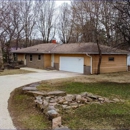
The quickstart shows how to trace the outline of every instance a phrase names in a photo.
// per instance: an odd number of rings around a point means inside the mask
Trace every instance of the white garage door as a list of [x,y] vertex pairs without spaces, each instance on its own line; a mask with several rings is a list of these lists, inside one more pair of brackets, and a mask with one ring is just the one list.
[[127,58],[127,65],[129,65],[130,67],[130,54]]
[[74,72],[81,73],[85,72],[83,70],[85,69],[83,68],[84,62],[84,58],[80,57],[60,57],[60,70]]

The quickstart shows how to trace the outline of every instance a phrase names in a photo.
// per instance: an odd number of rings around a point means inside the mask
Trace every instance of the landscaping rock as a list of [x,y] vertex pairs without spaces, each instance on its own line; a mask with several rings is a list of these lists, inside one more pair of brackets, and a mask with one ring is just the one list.
[[71,109],[71,106],[68,106],[64,109]]
[[54,91],[46,93],[49,95],[60,96],[66,96],[66,92],[62,91]]
[[52,120],[52,129],[54,129],[61,126],[61,116],[57,117],[53,119]]
[[43,113],[44,107],[44,105],[43,104],[39,104],[39,107]]
[[43,97],[41,96],[36,96],[35,99],[37,100],[41,100],[41,102]]
[[68,105],[69,104],[68,101],[63,102],[64,105]]
[[53,130],[71,130],[67,127],[58,127]]
[[65,109],[67,109],[65,108],[69,105],[62,105],[62,108]]
[[37,100],[37,99],[33,101],[37,104],[43,104],[42,100]]
[[48,111],[47,112],[48,117],[49,115],[49,119],[52,119],[58,116],[58,112],[55,110],[50,110]]
[[87,97],[89,97],[93,99],[97,99],[98,97],[95,95],[91,94]]
[[125,102],[125,100],[121,99],[120,98],[120,102]]
[[62,127],[58,127],[53,130],[72,130],[67,127],[63,127],[65,126]]
[[45,93],[38,91],[28,91],[26,92],[32,94],[36,97],[37,96],[46,96],[46,93]]
[[74,103],[70,103],[70,106],[77,105],[79,104],[76,102],[72,102]]
[[44,108],[48,107],[49,104],[47,100],[44,100],[43,102]]
[[101,97],[97,99],[100,101],[104,101],[105,99]]
[[62,97],[58,102],[59,104],[63,104],[65,101],[64,97],[63,99]]
[[52,99],[48,102],[52,103],[56,103],[56,100],[54,99]]
[[23,87],[23,91],[37,91],[37,88],[35,87]]
[[51,98],[52,97],[46,97],[46,99],[48,102]]
[[47,110],[50,111],[51,110],[55,110],[55,107],[53,106],[48,106]]
[[71,101],[75,98],[74,97],[73,95],[67,95],[66,97],[65,95],[65,100],[69,102],[73,102]]
[[86,97],[88,93],[89,92],[84,92],[80,94],[82,97]]
[[76,101],[79,102],[80,102],[82,98],[81,95],[77,95],[76,97]]
[[120,102],[120,99],[116,98],[114,98],[113,101],[116,102]]
[[57,105],[56,101],[55,103],[49,103],[49,106],[56,106]]
[[93,100],[91,98],[87,97],[86,96],[87,102],[92,102]]
[[86,103],[87,101],[87,99],[83,97],[81,99],[81,103]]
[[94,95],[91,93],[87,93],[87,97],[90,97]]
[[110,103],[110,100],[108,98],[104,98],[104,102],[109,103]]
[[75,108],[73,109],[78,108],[78,103],[72,103],[70,104],[71,108]]
[[78,108],[78,105],[74,105],[76,106],[71,106],[72,109],[74,109]]

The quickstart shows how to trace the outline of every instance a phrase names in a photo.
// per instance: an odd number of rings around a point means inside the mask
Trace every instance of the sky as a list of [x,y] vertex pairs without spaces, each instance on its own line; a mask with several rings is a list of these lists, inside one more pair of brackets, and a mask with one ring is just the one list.
[[59,6],[64,3],[68,3],[69,5],[70,1],[71,0],[56,0],[56,6]]

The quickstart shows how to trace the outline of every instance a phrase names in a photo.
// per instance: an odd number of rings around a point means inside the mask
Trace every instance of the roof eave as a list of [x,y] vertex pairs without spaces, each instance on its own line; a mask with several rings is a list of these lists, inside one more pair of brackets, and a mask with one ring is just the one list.
[[[97,52],[14,52],[12,53],[21,54],[100,54]],[[125,55],[129,54],[125,52],[120,53],[122,52],[102,52],[102,54],[114,54],[112,55],[117,54],[119,55],[120,54],[127,54]]]

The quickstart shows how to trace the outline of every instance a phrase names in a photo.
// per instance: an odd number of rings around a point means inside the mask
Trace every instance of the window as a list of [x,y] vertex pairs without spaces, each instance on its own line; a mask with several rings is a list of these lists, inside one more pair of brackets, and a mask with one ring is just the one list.
[[41,60],[41,55],[38,55],[38,60]]
[[30,61],[32,61],[32,55],[30,55]]
[[110,61],[114,61],[114,57],[109,57],[108,60]]
[[17,61],[17,54],[14,54],[14,61]]

